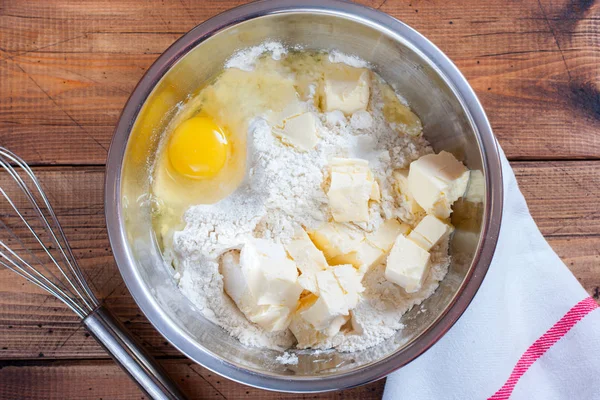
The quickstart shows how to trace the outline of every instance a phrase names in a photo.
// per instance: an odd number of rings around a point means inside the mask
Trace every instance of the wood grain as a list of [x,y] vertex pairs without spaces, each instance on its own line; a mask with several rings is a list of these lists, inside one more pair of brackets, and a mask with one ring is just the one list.
[[[54,205],[76,255],[100,298],[105,296],[107,304],[160,361],[192,398],[347,398],[373,399],[382,397],[384,380],[348,391],[317,395],[284,395],[252,389],[223,379],[182,357],[157,332],[141,314],[124,285],[113,260],[106,233],[103,211],[103,168],[112,133],[121,110],[138,80],[161,52],[192,27],[222,11],[245,2],[238,0],[217,1],[163,0],[159,2],[97,0],[82,2],[75,0],[0,0],[0,145],[8,147],[33,164]],[[550,0],[437,2],[420,0],[362,0],[364,4],[383,10],[419,30],[451,57],[472,84],[484,106],[500,142],[512,164],[534,218],[550,244],[590,294],[600,301],[600,212],[596,202],[600,195],[600,100],[599,45],[600,4],[592,1]],[[0,399],[139,399],[143,396],[126,375],[115,366],[64,305],[6,270],[0,269]]]
[[[24,2],[5,1],[0,8],[0,118],[0,144],[8,146],[35,164],[102,164],[120,111],[133,87],[156,57],[182,34],[207,18],[243,2],[239,1],[216,1],[198,2],[166,0],[159,3],[130,0],[85,2],[36,0]],[[470,81],[487,111],[494,129],[510,159],[549,159],[600,158],[600,96],[598,90],[598,39],[599,7],[587,1],[579,8],[566,1],[531,0],[489,3],[471,0],[440,5],[434,1],[362,1],[406,22],[427,36],[452,58]],[[71,139],[66,143],[57,132]]]
[[[594,295],[600,285],[600,215],[595,201],[600,195],[600,161],[584,162],[515,162],[513,166],[533,216],[545,236],[589,292]],[[108,305],[149,348],[156,356],[176,356],[180,354],[162,338],[142,315],[125,287],[112,258],[105,228],[103,209],[103,167],[45,167],[36,169],[45,189],[55,205],[55,209],[77,257],[100,298],[105,298]],[[80,326],[77,319],[60,303],[2,268],[0,275],[0,359],[63,358],[104,358],[106,354]],[[0,175],[0,187],[7,177]]]
[[[0,399],[10,399],[82,400],[89,399],[146,399],[132,381],[111,361],[90,361],[0,362]],[[382,397],[385,379],[353,389],[316,395],[312,394],[285,394],[265,391],[248,387],[225,379],[188,360],[179,359],[177,360],[161,360],[162,365],[190,399],[245,399],[249,398],[298,400],[303,399],[342,399],[351,400],[378,399]]]
[[583,236],[590,236],[597,235],[600,231],[600,209],[596,200],[600,194],[600,175],[598,171],[600,164],[596,161],[576,162],[513,163],[519,184],[539,228],[546,237]]

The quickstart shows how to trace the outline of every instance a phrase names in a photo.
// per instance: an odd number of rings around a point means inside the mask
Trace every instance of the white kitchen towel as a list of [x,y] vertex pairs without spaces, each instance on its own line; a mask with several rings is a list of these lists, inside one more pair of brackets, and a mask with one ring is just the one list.
[[416,360],[388,377],[384,394],[385,400],[432,399],[538,399],[551,400],[600,398],[600,310],[542,236],[530,215],[524,198],[519,190],[513,171],[503,153],[501,153],[504,182],[504,211],[497,248],[487,275],[471,304],[453,328],[430,349]]

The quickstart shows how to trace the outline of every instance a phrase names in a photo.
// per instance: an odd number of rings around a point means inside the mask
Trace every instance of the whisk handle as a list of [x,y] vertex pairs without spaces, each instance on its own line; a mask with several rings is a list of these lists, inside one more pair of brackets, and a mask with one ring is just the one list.
[[150,398],[163,400],[185,400],[186,398],[173,383],[162,368],[147,352],[110,311],[101,305],[83,320],[83,324],[87,329],[112,357],[128,374]]

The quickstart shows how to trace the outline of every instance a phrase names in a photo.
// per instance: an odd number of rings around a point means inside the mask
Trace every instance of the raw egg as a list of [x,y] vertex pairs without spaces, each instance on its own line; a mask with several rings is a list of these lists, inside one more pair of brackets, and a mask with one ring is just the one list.
[[196,116],[181,123],[173,132],[168,144],[168,155],[171,166],[179,174],[188,178],[199,180],[213,178],[221,171],[227,160],[230,148],[225,129],[218,125],[210,116]]

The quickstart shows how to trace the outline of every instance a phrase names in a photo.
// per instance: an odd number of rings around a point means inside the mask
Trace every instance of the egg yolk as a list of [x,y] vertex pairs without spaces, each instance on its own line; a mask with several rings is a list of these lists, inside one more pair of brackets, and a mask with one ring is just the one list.
[[168,145],[168,156],[171,164],[175,171],[181,175],[194,179],[205,179],[215,177],[223,167],[227,159],[229,145],[224,129],[215,123],[212,118],[205,116],[198,116],[185,121],[178,126],[173,132]]

